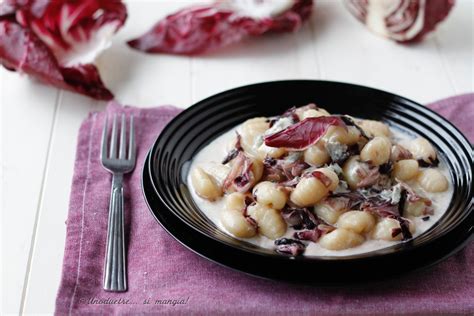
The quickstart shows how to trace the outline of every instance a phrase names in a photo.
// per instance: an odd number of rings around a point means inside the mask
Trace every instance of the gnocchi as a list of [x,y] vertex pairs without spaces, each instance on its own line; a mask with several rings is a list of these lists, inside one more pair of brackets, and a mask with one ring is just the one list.
[[[373,231],[372,237],[375,239],[379,239],[389,241],[398,241],[402,240],[403,236],[401,232],[401,227],[399,221],[393,218],[382,218],[376,225]],[[409,223],[409,230],[411,234],[414,234],[416,230],[415,224],[411,221],[407,220]]]
[[242,212],[234,209],[227,209],[221,213],[221,222],[225,229],[233,235],[237,237],[244,238],[249,238],[255,236],[257,232],[257,228],[248,220],[244,216]]
[[236,192],[229,194],[225,197],[225,205],[226,209],[231,210],[243,211],[245,209],[246,203],[245,205],[245,200],[246,196],[242,193]]
[[323,137],[322,136],[322,141],[328,143],[335,142],[347,145],[351,145],[356,143],[360,137],[360,133],[357,128],[352,126],[346,127],[335,126],[331,126]]
[[203,198],[213,201],[220,197],[222,194],[222,189],[218,185],[213,177],[208,174],[204,172],[202,168],[197,167],[192,171],[191,176],[192,183],[195,190],[197,194]]
[[336,199],[331,200],[326,200],[321,202],[314,206],[314,210],[317,216],[325,222],[329,224],[335,224],[340,216],[347,210],[347,204]]
[[429,164],[433,163],[437,158],[436,152],[431,144],[424,138],[420,137],[406,143],[405,146],[417,160],[421,160]]
[[360,157],[362,161],[368,162],[374,165],[378,166],[386,163],[389,161],[391,152],[391,144],[390,140],[386,137],[376,136],[366,144],[363,148],[360,153]]
[[324,109],[320,108],[300,108],[302,109],[297,109],[295,112],[299,119],[302,120],[303,120],[309,117],[315,117],[328,116],[331,114]]
[[405,160],[401,160],[396,162],[393,167],[392,174],[393,177],[402,181],[405,181],[410,180],[414,178],[418,175],[419,171],[419,165],[417,161],[413,159],[407,159]]
[[448,181],[444,175],[438,170],[429,168],[422,171],[420,173],[417,180],[423,189],[429,192],[442,192],[448,190]]
[[384,137],[390,137],[391,133],[389,127],[385,124],[381,122],[373,120],[359,120],[357,123],[364,131],[369,137],[375,137],[379,136]]
[[248,214],[257,222],[258,226],[259,232],[265,236],[271,239],[275,239],[282,236],[286,232],[287,226],[280,213],[276,210],[265,205],[257,203],[256,204],[249,206],[247,210]]
[[346,229],[354,232],[359,234],[366,233],[371,231],[375,225],[375,219],[373,215],[367,212],[363,211],[359,211],[355,210],[356,211],[349,211],[345,213],[340,216],[337,222],[337,227]]
[[307,177],[301,179],[298,183],[295,188],[291,193],[290,198],[291,202],[301,207],[305,207],[310,206],[315,204],[321,200],[329,193],[329,189],[318,179],[314,177]]
[[329,154],[326,149],[323,142],[318,142],[318,143],[310,147],[304,151],[304,161],[310,165],[316,166],[320,166],[325,164],[329,162],[330,158]]
[[362,235],[346,229],[342,228],[338,228],[333,231],[329,233],[324,235],[320,238],[319,243],[322,247],[331,250],[341,250],[354,247],[359,245],[363,243],[365,239]]
[[243,123],[240,132],[241,141],[241,145],[245,152],[253,156],[258,156],[258,148],[260,147],[261,143],[262,134],[269,128],[269,124],[266,118],[261,117],[250,119]]
[[413,139],[383,122],[334,115],[312,104],[298,108],[292,108],[280,116],[251,118],[212,142],[194,157],[188,176],[192,196],[201,210],[220,227],[231,235],[262,247],[271,248],[277,252],[292,255],[318,255],[345,256],[377,249],[415,238],[437,221],[449,204],[452,186],[443,160],[438,163],[438,156],[434,148],[426,139],[420,138]]
[[267,181],[263,181],[256,185],[253,190],[253,194],[255,197],[257,202],[275,209],[279,210],[283,208],[286,204],[288,198],[287,193],[283,188],[279,187],[274,183]]
[[358,155],[350,157],[343,166],[342,170],[344,178],[347,183],[351,189],[356,189],[360,187],[364,187],[371,184],[370,179],[378,177],[377,170],[372,168],[366,163],[361,161]]

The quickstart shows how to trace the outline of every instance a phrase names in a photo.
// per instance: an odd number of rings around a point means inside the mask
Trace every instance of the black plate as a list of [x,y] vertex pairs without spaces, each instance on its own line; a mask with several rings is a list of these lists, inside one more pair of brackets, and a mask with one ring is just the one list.
[[[262,83],[229,90],[201,101],[180,114],[164,129],[152,147],[143,171],[143,190],[152,214],[169,233],[188,248],[209,259],[235,269],[263,277],[309,283],[336,283],[380,278],[428,266],[446,258],[464,246],[472,238],[473,224],[473,154],[471,146],[464,136],[451,124],[435,113],[408,99],[375,89],[350,84],[322,81],[297,80]],[[436,146],[441,157],[449,166],[454,187],[454,194],[448,210],[439,222],[426,232],[409,242],[367,253],[344,257],[293,257],[281,255],[234,238],[220,230],[198,209],[191,197],[186,182],[190,161],[197,152],[215,138],[246,119],[257,116],[273,116],[281,113],[291,106],[304,105],[312,101],[333,113],[342,113],[364,118],[383,120],[393,126],[427,138]]]

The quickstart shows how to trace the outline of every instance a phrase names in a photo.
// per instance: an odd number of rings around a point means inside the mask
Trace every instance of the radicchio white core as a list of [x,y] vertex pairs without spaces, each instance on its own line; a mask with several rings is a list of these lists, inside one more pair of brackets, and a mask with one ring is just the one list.
[[7,69],[26,74],[50,85],[84,94],[97,99],[106,100],[112,99],[113,95],[102,82],[98,69],[93,62],[99,53],[110,45],[110,38],[125,22],[127,14],[125,5],[119,0],[56,0],[52,1],[36,0],[6,0],[0,4],[0,62]]
[[348,9],[353,15],[367,26],[373,32],[399,42],[414,42],[421,41],[426,34],[434,30],[437,24],[446,18],[454,4],[455,0],[344,0]]

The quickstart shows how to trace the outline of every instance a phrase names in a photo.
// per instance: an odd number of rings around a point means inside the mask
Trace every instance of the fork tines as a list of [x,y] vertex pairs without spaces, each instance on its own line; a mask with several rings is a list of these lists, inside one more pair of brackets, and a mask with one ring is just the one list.
[[[127,133],[126,115],[122,113],[120,126],[118,126],[117,119],[118,115],[114,113],[113,118],[112,129],[110,137],[110,141],[108,141],[108,117],[106,117],[103,130],[102,139],[101,160],[105,167],[109,169],[109,163],[116,160],[123,161],[129,161],[134,163],[135,159],[135,150],[136,152],[135,144],[134,121],[133,115],[130,116],[129,125],[129,140],[127,145],[126,133]],[[120,129],[120,142],[118,139],[118,133]],[[119,149],[117,154],[117,143],[119,142]],[[127,152],[127,146],[128,148],[128,155]]]

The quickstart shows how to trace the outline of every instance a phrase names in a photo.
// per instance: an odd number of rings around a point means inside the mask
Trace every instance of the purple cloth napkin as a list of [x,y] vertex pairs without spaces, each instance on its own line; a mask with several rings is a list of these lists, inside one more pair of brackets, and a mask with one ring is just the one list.
[[[157,135],[163,128],[180,110],[169,106],[147,109],[120,106],[111,102],[104,112],[91,113],[80,128],[67,226],[67,233],[62,278],[56,301],[56,314],[172,314],[195,315],[224,314],[228,315],[245,314],[260,314],[375,315],[392,315],[399,314],[422,315],[474,314],[474,271],[472,263],[474,259],[474,248],[472,244],[454,256],[432,268],[400,277],[394,280],[373,284],[332,288],[301,286],[260,279],[219,266],[196,255],[182,246],[164,231],[151,215],[142,196],[140,185],[141,167],[149,148]],[[136,119],[138,152],[137,167],[125,180],[126,204],[126,226],[128,233],[128,293],[110,293],[102,291],[102,277],[110,186],[110,175],[100,166],[99,153],[102,125],[106,115],[119,112],[133,113]],[[429,105],[456,124],[473,142],[474,136],[474,93],[442,100]]]

